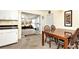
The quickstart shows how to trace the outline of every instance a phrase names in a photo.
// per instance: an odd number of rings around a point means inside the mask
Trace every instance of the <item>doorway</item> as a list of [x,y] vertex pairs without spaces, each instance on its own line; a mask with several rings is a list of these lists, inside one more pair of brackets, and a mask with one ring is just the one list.
[[40,15],[29,13],[25,12],[21,12],[21,27],[22,31],[20,32],[22,32],[22,36],[33,35],[40,34]]

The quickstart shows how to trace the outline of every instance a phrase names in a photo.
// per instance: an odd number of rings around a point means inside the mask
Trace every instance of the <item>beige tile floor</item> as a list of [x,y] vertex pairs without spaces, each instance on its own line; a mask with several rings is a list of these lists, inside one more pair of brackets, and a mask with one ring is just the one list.
[[49,46],[46,42],[45,46],[42,46],[41,41],[42,37],[41,39],[41,35],[30,35],[28,36],[24,37],[26,36],[22,36],[22,39],[19,40],[18,43],[17,43],[10,45],[2,47],[0,49],[52,49],[56,49],[57,47],[55,43],[52,43],[52,47],[50,48],[49,47]]

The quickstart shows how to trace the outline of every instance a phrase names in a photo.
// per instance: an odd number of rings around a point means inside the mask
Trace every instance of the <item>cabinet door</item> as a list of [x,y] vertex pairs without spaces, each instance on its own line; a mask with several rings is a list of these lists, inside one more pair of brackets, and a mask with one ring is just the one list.
[[0,10],[0,20],[18,20],[18,11],[16,10]]
[[18,42],[18,31],[16,30],[1,30],[0,33],[0,46],[2,46],[14,43]]

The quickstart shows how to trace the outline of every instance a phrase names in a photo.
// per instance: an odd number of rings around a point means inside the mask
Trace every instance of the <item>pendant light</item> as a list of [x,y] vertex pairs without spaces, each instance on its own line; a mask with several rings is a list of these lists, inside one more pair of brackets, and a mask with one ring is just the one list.
[[51,11],[49,9],[48,14],[51,14]]

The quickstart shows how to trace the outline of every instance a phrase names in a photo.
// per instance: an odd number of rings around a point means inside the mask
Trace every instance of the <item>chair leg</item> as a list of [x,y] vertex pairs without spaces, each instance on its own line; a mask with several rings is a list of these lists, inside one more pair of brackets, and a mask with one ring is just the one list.
[[70,49],[69,46],[68,49]]
[[47,42],[47,36],[45,39],[45,42]]
[[45,43],[47,41],[45,37]]
[[76,44],[76,48],[78,49],[78,42],[74,43]]
[[49,41],[49,48],[51,48],[51,41]]
[[56,44],[56,40],[55,38],[55,42]]
[[58,39],[56,39],[56,44],[58,44]]
[[63,49],[63,44],[62,47]]
[[58,41],[59,40],[55,38],[55,42],[57,46]]
[[58,44],[57,49],[59,49],[60,45],[61,44]]

